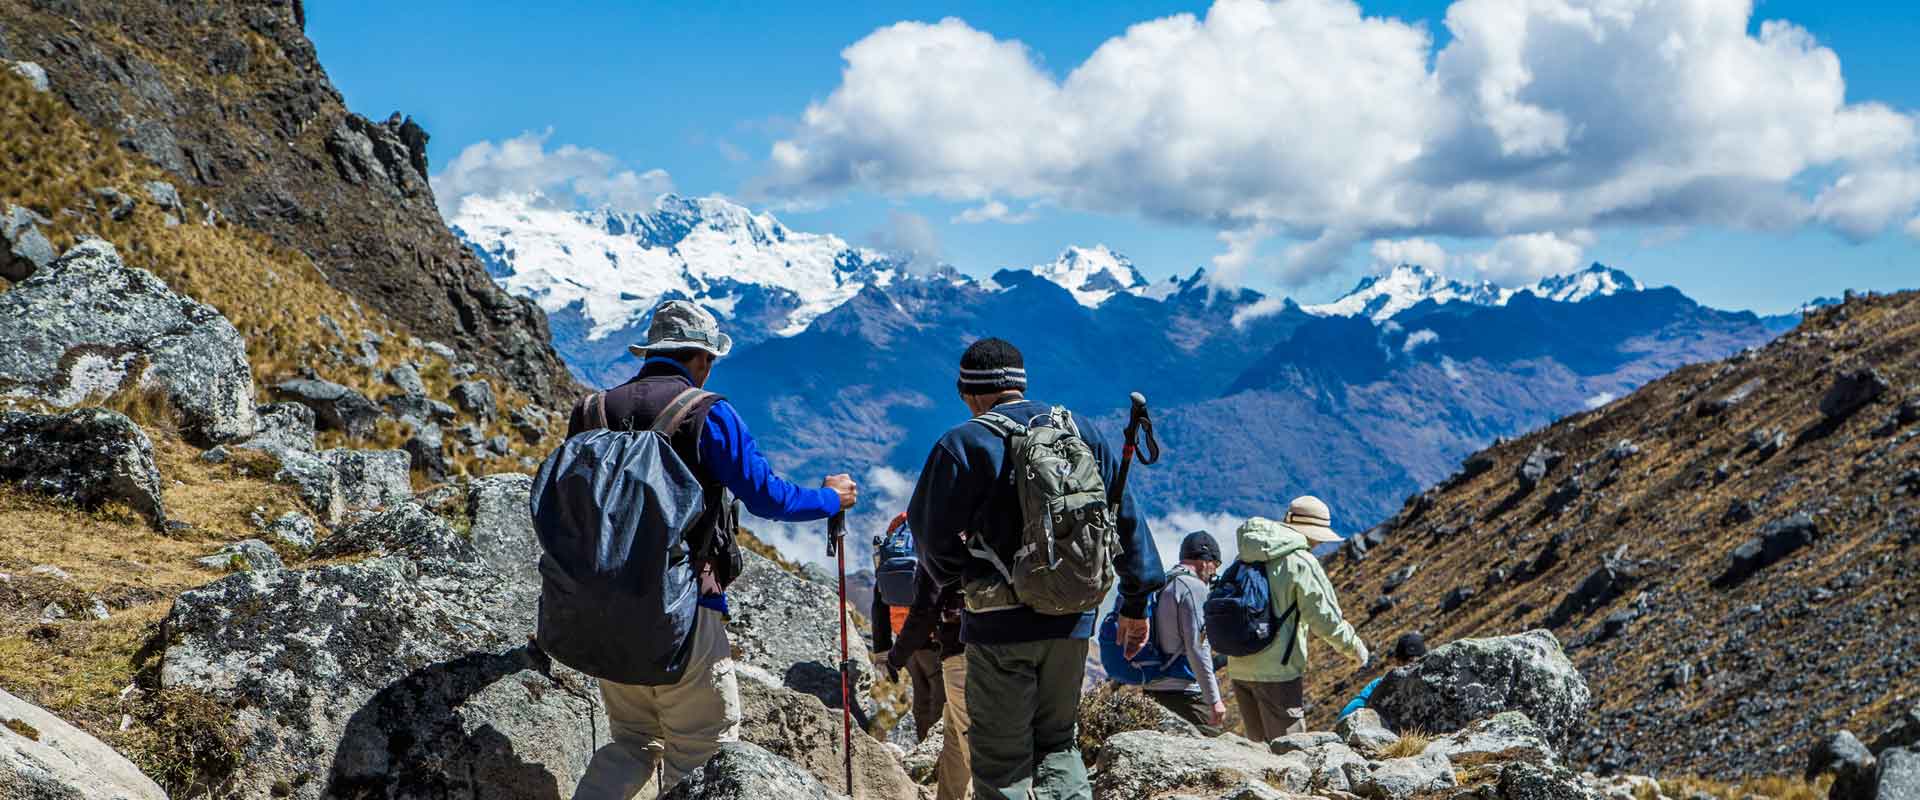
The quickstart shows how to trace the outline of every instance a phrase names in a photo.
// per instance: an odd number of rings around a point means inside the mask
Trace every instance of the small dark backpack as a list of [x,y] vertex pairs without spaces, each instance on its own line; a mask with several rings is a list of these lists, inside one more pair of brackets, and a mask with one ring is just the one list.
[[706,502],[699,480],[673,449],[667,436],[708,393],[689,388],[669,404],[649,430],[607,430],[602,394],[587,397],[587,418],[595,428],[570,437],[547,458],[535,478],[530,505],[536,535],[542,549],[539,568],[543,577],[535,640],[543,652],[586,675],[625,684],[655,686],[677,684],[684,675],[697,616],[699,582],[695,564],[701,556],[686,535],[704,514]]
[[1262,563],[1235,560],[1214,584],[1203,607],[1204,620],[1208,639],[1215,651],[1228,656],[1243,657],[1254,655],[1273,645],[1276,636],[1285,630],[1288,640],[1287,649],[1281,661],[1290,660],[1297,632],[1298,602],[1291,605],[1283,616],[1273,612],[1270,586]]
[[918,560],[913,533],[904,523],[876,541],[876,558],[875,585],[883,603],[893,607],[911,607],[916,594],[916,574]]

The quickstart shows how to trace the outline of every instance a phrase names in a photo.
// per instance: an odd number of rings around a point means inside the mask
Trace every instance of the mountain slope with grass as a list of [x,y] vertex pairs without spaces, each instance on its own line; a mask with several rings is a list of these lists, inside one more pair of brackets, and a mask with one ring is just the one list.
[[[330,82],[303,30],[303,3],[226,0],[185,4],[151,1],[51,3],[0,1],[0,59],[35,63],[45,71],[53,96],[143,168],[157,169],[191,196],[185,210],[235,223],[275,249],[301,254],[326,284],[420,338],[445,343],[543,403],[570,402],[574,387],[551,347],[542,312],[496,287],[477,258],[454,238],[440,219],[426,177],[425,130],[398,114],[381,123],[350,112]],[[74,207],[74,189],[83,195],[103,185],[67,171],[90,162],[84,153],[49,150],[14,161],[6,177],[5,195],[48,213]]]
[[[1595,707],[1575,756],[1598,770],[1747,777],[1797,771],[1815,741],[1845,727],[1870,742],[1915,705],[1920,647],[1920,293],[1860,297],[1812,312],[1798,329],[1755,351],[1679,369],[1618,400],[1472,455],[1451,478],[1411,498],[1390,521],[1345,546],[1329,565],[1344,607],[1378,653],[1406,632],[1421,631],[1429,642],[1547,627],[1566,642],[1572,659],[1594,685]],[[1314,694],[1335,707],[1379,671],[1320,674]]]

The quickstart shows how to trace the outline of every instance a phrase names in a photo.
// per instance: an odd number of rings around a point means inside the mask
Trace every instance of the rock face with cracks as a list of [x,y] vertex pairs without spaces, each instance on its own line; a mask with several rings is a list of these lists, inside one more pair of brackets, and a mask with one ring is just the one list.
[[127,267],[111,243],[89,238],[0,296],[0,396],[26,397],[56,406],[72,406],[131,388],[161,392],[180,415],[185,434],[204,445],[250,437],[255,431],[254,383],[242,336],[217,310],[171,291],[161,280],[145,270]]
[[158,527],[165,521],[160,476],[153,459],[151,443],[145,433],[127,417],[105,409],[87,408],[56,415],[0,412],[0,481],[91,509],[107,502],[123,502]]
[[1588,687],[1550,632],[1536,629],[1523,634],[1480,639],[1462,639],[1434,649],[1421,662],[1391,671],[1379,684],[1370,702],[1392,726],[1417,726],[1430,729],[1457,730],[1477,720],[1506,711],[1523,711],[1555,745],[1563,745],[1583,723],[1591,696]]
[[830,790],[818,780],[792,763],[750,743],[729,743],[722,746],[702,768],[689,774],[662,796],[666,800],[824,800],[845,797]]

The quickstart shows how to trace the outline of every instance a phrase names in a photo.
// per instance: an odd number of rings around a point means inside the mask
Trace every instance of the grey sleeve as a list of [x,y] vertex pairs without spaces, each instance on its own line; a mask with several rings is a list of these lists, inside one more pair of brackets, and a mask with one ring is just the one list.
[[1184,649],[1189,666],[1196,677],[1203,700],[1210,704],[1221,702],[1218,683],[1213,667],[1213,654],[1209,643],[1204,635],[1203,596],[1197,596],[1186,578],[1181,578],[1176,593],[1176,601],[1180,607],[1179,624]]

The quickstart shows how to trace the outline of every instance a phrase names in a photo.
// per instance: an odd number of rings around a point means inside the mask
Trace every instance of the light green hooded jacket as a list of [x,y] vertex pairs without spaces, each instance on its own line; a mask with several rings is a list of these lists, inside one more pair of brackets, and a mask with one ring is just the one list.
[[[1234,680],[1260,682],[1286,682],[1302,677],[1309,665],[1307,629],[1349,658],[1357,661],[1363,645],[1351,625],[1344,620],[1334,591],[1305,536],[1277,521],[1253,516],[1237,530],[1238,559],[1249,562],[1264,562],[1275,616],[1284,616],[1297,600],[1299,616],[1284,623],[1269,647],[1249,657],[1229,657],[1228,668]],[[1289,639],[1295,640],[1290,657],[1283,661]]]

